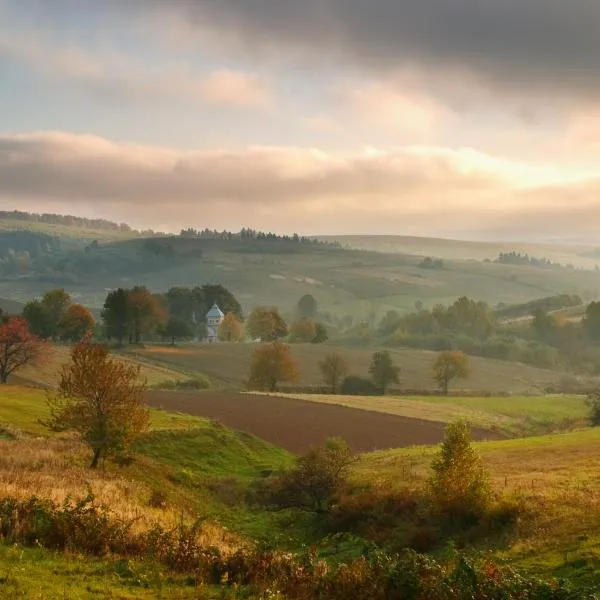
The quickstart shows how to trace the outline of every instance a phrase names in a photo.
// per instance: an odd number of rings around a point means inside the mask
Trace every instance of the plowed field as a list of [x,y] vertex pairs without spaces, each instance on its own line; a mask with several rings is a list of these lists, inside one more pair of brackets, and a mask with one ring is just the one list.
[[[354,451],[363,452],[416,445],[438,444],[443,437],[446,424],[332,405],[320,404],[287,398],[233,393],[207,393],[193,394],[166,392],[148,392],[148,405],[171,411],[177,411],[199,416],[217,419],[226,426],[250,433],[295,453],[305,452],[311,445],[321,444],[327,437],[342,436]],[[481,429],[473,429],[474,439],[499,439],[497,434]]]

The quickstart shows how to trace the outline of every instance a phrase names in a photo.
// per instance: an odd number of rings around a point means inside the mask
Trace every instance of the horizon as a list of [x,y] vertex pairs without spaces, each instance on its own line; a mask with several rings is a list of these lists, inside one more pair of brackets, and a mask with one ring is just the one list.
[[528,0],[526,9],[469,0],[458,5],[430,0],[415,5],[407,0],[375,0],[366,11],[357,0],[310,0],[298,8],[290,0],[253,7],[237,0],[208,5],[190,0],[177,3],[55,0],[51,6],[39,0],[0,0],[0,67],[7,92],[0,96],[0,208],[77,214],[131,223],[136,229],[182,230],[190,221],[210,223],[216,230],[251,228],[278,231],[293,229],[303,235],[401,235],[480,241],[593,244],[600,207],[600,88],[596,86],[599,12],[582,0],[563,5],[539,0]]

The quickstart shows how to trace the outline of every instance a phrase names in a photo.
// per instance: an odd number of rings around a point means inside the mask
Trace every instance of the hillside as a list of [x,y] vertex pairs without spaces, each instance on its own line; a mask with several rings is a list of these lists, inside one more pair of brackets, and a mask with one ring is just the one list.
[[343,247],[387,253],[395,253],[437,257],[450,260],[474,260],[478,261],[493,260],[500,254],[514,251],[539,258],[545,257],[552,261],[565,265],[572,264],[577,268],[594,269],[596,264],[600,264],[598,249],[591,245],[559,243],[553,244],[547,243],[482,241],[470,241],[414,236],[388,235],[371,236],[365,235],[349,235],[347,236],[318,236],[321,240],[339,242]]
[[381,316],[391,309],[403,312],[413,311],[417,301],[428,308],[438,303],[447,304],[464,295],[487,301],[490,305],[523,303],[541,297],[562,293],[579,294],[585,301],[600,293],[600,273],[570,269],[549,269],[527,266],[487,263],[461,259],[444,260],[443,268],[421,268],[423,255],[429,255],[432,248],[416,248],[422,255],[387,253],[342,249],[331,246],[294,244],[290,242],[194,239],[176,238],[106,242],[77,249],[62,248],[39,258],[39,268],[28,267],[25,273],[18,264],[0,279],[0,297],[25,301],[54,286],[64,287],[80,301],[94,308],[102,306],[107,290],[121,286],[144,285],[155,291],[164,291],[172,286],[192,286],[220,282],[236,295],[246,311],[257,305],[276,305],[285,313],[290,313],[299,298],[308,292],[315,296],[322,312],[334,320],[348,315],[362,321]]
[[[214,380],[215,384],[230,388],[245,388],[252,353],[256,346],[252,344],[213,344],[209,345],[184,345],[175,347],[153,346],[131,350],[134,356],[183,370],[198,370]],[[562,373],[513,362],[471,357],[472,376],[460,385],[461,389],[478,392],[507,393],[539,393],[560,381]],[[339,348],[332,344],[315,345],[311,344],[295,344],[291,346],[293,357],[299,362],[300,377],[294,386],[316,388],[322,386],[322,379],[318,364],[328,352],[339,351],[349,363],[351,373],[366,376],[374,349]],[[401,384],[403,389],[430,390],[435,388],[430,369],[437,353],[422,350],[404,349],[389,350],[395,363],[401,367]]]

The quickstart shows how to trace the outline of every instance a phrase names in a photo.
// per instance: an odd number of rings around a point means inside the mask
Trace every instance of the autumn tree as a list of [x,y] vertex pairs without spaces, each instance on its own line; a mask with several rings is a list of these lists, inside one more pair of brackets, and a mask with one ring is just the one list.
[[44,360],[49,350],[41,340],[30,332],[26,321],[22,318],[10,318],[0,324],[0,384],[6,384],[9,376],[21,368],[28,365],[37,366]]
[[468,424],[463,421],[459,421],[448,425],[439,453],[432,463],[432,473],[428,482],[428,487],[433,505],[437,511],[449,517],[452,522],[472,519],[481,516],[485,511],[491,499],[491,490],[488,477],[480,458],[471,443],[471,432]]
[[349,469],[354,459],[351,451],[346,442],[340,438],[329,438],[322,447],[311,448],[305,455],[299,457],[295,468],[276,477],[266,485],[265,503],[277,509],[295,508],[319,514],[327,514],[330,510],[333,502],[345,486]]
[[255,349],[252,358],[249,375],[248,386],[251,389],[273,392],[277,390],[278,383],[283,382],[292,382],[298,379],[298,369],[296,361],[292,358],[289,346],[278,341],[275,341],[270,344],[266,344]]
[[80,304],[71,304],[68,308],[65,314],[59,323],[59,331],[61,340],[74,342],[81,341],[88,334],[93,331],[95,325],[95,321],[90,311]]
[[321,372],[323,380],[332,394],[338,393],[341,385],[348,372],[348,363],[340,354],[335,352],[325,356],[323,360],[319,362],[319,368]]
[[246,332],[254,339],[259,339],[263,341],[273,341],[285,337],[288,333],[287,325],[276,308],[255,307],[251,312],[246,322]]
[[298,302],[296,307],[296,311],[297,315],[301,318],[309,319],[313,319],[317,314],[317,309],[318,307],[316,299],[310,294],[306,294],[300,298]]
[[369,369],[369,373],[374,383],[381,392],[385,394],[392,383],[399,383],[400,368],[393,363],[391,356],[388,351],[378,351],[373,354]]
[[127,335],[128,327],[128,295],[125,289],[120,288],[112,291],[107,295],[101,315],[104,323],[106,337],[109,339],[116,339],[121,346]]
[[316,324],[311,318],[302,318],[291,323],[289,330],[289,341],[293,343],[311,343],[314,339],[316,335]]
[[126,453],[135,439],[148,428],[149,412],[144,403],[143,394],[146,385],[140,382],[140,368],[112,358],[106,347],[85,340],[72,348],[70,364],[64,365],[59,374],[59,382],[57,391],[48,395],[50,418],[44,423],[54,431],[75,431],[90,448],[92,452],[91,468],[96,468],[101,460]]
[[160,303],[158,298],[154,296],[145,287],[137,286],[128,291],[127,296],[127,319],[130,342],[140,343],[143,334],[147,334],[153,331],[162,323],[166,320],[166,312]]
[[438,355],[433,365],[433,370],[434,378],[444,395],[448,395],[449,387],[450,382],[456,379],[466,379],[469,375],[469,360],[467,355],[460,351],[444,351]]
[[235,313],[227,313],[218,328],[218,335],[220,340],[226,342],[240,342],[243,338],[243,331],[241,322]]

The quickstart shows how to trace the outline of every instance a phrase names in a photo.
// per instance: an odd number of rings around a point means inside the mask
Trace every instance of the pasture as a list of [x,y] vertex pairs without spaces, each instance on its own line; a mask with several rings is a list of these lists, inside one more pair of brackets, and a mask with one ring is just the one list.
[[[152,345],[130,351],[134,358],[188,372],[202,372],[224,388],[245,389],[252,354],[256,344],[239,344],[183,345],[175,347]],[[520,363],[473,357],[471,361],[472,375],[469,379],[460,383],[460,388],[465,391],[480,393],[540,394],[560,380],[561,373]],[[323,386],[322,379],[318,364],[328,353],[339,352],[349,364],[350,373],[358,375],[367,376],[372,354],[375,349],[337,347],[332,344],[295,344],[291,346],[293,356],[299,364],[300,376],[298,381],[292,386],[296,389],[309,388],[316,391]],[[436,353],[429,351],[403,348],[389,350],[395,363],[401,367],[401,389],[432,390],[434,386],[431,369]],[[289,386],[281,385],[281,391],[289,390]]]

